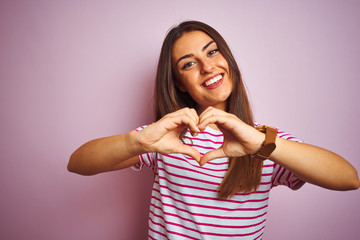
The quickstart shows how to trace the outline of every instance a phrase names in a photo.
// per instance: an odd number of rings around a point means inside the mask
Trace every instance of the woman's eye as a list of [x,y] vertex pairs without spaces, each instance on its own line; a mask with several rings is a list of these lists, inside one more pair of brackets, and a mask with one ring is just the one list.
[[219,51],[219,49],[216,49],[212,50],[208,52],[208,56],[209,56],[213,55]]
[[183,70],[192,66],[196,63],[193,62],[189,62],[185,64],[184,64],[182,68],[182,70]]

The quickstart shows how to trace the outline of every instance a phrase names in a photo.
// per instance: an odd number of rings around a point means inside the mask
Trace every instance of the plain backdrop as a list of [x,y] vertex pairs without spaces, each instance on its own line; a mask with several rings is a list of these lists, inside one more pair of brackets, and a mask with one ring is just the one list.
[[[147,1],[91,0],[36,0],[30,1],[0,0],[0,157],[1,161],[0,188],[0,239],[85,239],[89,240],[146,239],[149,201],[152,184],[152,174],[149,168],[139,172],[129,169],[86,177],[67,172],[66,167],[69,157],[74,150],[87,141],[95,138],[123,133],[153,121],[152,96],[156,67],[162,41],[170,27],[184,20],[198,20],[206,22],[221,33],[233,51],[247,85],[257,122],[276,126],[295,135],[305,142],[329,149],[343,156],[359,170],[359,154],[360,80],[360,2],[347,0],[264,1],[156,0]],[[360,191],[336,192],[307,184],[296,192],[280,186],[272,190],[267,225],[263,239],[290,239],[294,240],[313,239],[355,239],[359,238]]]

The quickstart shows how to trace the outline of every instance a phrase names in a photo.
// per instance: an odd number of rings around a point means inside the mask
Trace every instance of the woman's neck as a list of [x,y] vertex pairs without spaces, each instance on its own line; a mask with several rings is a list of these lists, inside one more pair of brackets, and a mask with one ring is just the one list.
[[226,103],[221,103],[216,105],[212,105],[202,106],[198,105],[196,108],[198,115],[200,116],[202,112],[206,110],[207,108],[211,106],[212,107],[225,111],[227,111],[227,108]]

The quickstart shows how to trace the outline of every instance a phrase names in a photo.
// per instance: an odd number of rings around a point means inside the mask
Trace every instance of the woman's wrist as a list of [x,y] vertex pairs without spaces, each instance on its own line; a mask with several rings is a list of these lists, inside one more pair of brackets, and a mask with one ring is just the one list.
[[262,135],[260,142],[259,140],[257,144],[257,149],[253,155],[253,156],[264,160],[270,158],[271,153],[275,150],[276,146],[277,132],[279,131],[275,128],[270,126],[264,125],[262,125],[255,128],[259,131],[258,132]]
[[142,154],[146,152],[144,149],[141,139],[141,136],[140,131],[138,131],[134,130],[126,134],[125,138],[126,146],[127,144],[127,149],[130,155],[132,156],[136,156]]
[[265,140],[265,134],[261,132],[257,131],[256,135],[256,139],[252,152],[249,154],[253,155],[257,153],[261,148],[263,143]]

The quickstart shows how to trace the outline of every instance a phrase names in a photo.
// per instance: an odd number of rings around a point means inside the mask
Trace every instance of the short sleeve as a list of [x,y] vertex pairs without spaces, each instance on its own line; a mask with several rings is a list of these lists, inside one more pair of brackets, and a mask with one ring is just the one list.
[[[300,179],[296,176],[290,171],[280,165],[275,163],[272,178],[272,187],[278,186],[279,185],[283,185],[288,186],[291,190],[296,190],[300,188],[304,185],[305,182]],[[297,142],[302,142],[301,140],[295,137],[290,134],[278,129],[278,137],[281,138]]]
[[153,169],[155,169],[155,166],[157,154],[155,153],[144,153],[146,154],[139,155],[140,161],[140,162],[132,166],[132,170],[133,169],[137,171],[141,170],[144,166],[149,167]]
[[275,187],[279,185],[284,185],[289,187],[290,189],[295,190],[299,189],[306,183],[297,177],[290,171],[280,165],[275,163],[274,168],[272,179],[272,187]]
[[[139,155],[140,162],[136,164],[135,164],[131,167],[133,170],[140,171],[144,166],[149,167],[153,169],[155,168],[157,155],[156,153],[146,153]],[[147,125],[140,127],[134,130],[136,131],[140,131],[144,129]]]

